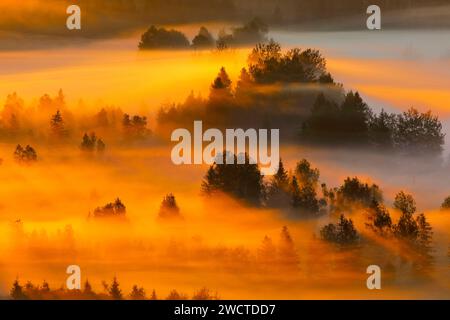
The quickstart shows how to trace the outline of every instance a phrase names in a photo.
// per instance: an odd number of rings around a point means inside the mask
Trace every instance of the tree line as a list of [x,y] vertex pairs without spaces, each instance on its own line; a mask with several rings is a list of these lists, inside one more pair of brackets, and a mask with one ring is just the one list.
[[215,48],[218,50],[224,50],[231,47],[248,44],[253,44],[267,41],[268,27],[260,18],[254,18],[242,26],[233,28],[230,33],[223,29],[220,31],[216,40],[206,27],[202,26],[191,42],[185,34],[177,30],[160,27],[153,25],[148,28],[142,35],[138,47],[140,50],[163,49],[185,49],[189,48],[200,49],[210,49]]
[[358,92],[345,92],[341,83],[336,83],[326,67],[326,60],[318,50],[293,48],[283,53],[280,45],[273,41],[257,44],[248,57],[248,66],[242,69],[235,86],[233,84],[225,68],[221,68],[211,85],[209,96],[205,99],[192,93],[182,104],[164,106],[158,111],[157,120],[160,133],[181,126],[192,126],[194,119],[202,119],[205,126],[220,128],[234,127],[249,128],[279,128],[282,138],[292,140],[302,144],[321,144],[337,146],[355,146],[405,154],[426,154],[432,156],[440,155],[443,149],[445,135],[442,131],[442,124],[437,116],[429,112],[421,112],[413,108],[399,114],[391,114],[383,110],[379,113],[374,112],[364,101]]
[[[398,221],[394,223],[389,211],[384,204],[382,191],[378,185],[365,183],[356,177],[347,177],[341,186],[330,188],[324,183],[319,183],[320,173],[319,169],[315,168],[305,159],[299,161],[293,171],[287,171],[281,159],[276,174],[271,177],[269,181],[264,181],[257,164],[249,164],[247,155],[245,164],[213,164],[208,170],[202,183],[202,192],[209,197],[214,197],[221,193],[225,193],[246,203],[260,207],[277,208],[287,212],[292,219],[308,219],[321,217],[327,215],[333,219],[339,218],[337,223],[331,223],[322,227],[320,231],[321,239],[339,245],[352,245],[360,243],[361,237],[349,216],[363,212],[366,223],[366,228],[383,237],[401,241],[429,259],[432,248],[432,228],[424,213],[417,213],[416,203],[412,195],[400,191],[396,196],[393,206],[400,214]],[[450,201],[448,196],[440,207],[444,210],[448,210]]]
[[[121,288],[119,281],[114,277],[111,283],[102,282],[103,292],[95,292],[89,280],[85,282],[82,289],[78,289],[70,290],[63,287],[52,289],[47,281],[43,281],[42,285],[34,285],[30,280],[23,285],[20,283],[19,278],[15,280],[10,290],[10,298],[14,300],[79,300],[77,299],[87,300],[156,300],[160,299],[155,290],[153,289],[149,296],[144,288],[134,284],[130,292],[126,295]],[[193,300],[220,300],[218,292],[214,292],[207,288],[203,287],[195,292],[191,297],[184,293],[178,291],[174,289],[163,299],[168,300],[187,300],[190,298]]]

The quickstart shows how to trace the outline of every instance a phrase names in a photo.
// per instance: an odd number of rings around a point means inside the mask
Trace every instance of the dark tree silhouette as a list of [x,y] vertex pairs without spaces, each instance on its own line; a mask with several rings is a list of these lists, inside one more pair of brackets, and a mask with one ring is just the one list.
[[163,219],[180,219],[181,217],[180,210],[177,204],[175,197],[172,193],[168,193],[163,199],[160,208],[159,213],[159,217]]
[[136,285],[134,285],[130,294],[130,299],[133,300],[145,300],[146,298],[146,296],[145,291],[143,287],[139,287]]
[[167,297],[166,300],[186,300],[188,299],[187,295],[183,294],[184,293],[180,293],[175,289],[171,291]]
[[192,300],[219,300],[217,293],[212,293],[208,288],[204,287],[202,288],[193,294]]
[[[202,183],[202,189],[205,194],[212,195],[218,191],[229,194],[239,199],[245,200],[255,204],[260,204],[263,194],[264,188],[262,175],[257,164],[250,164],[248,154],[239,156],[245,156],[245,164],[237,164],[237,156],[228,152],[224,152],[222,155],[222,164],[214,163],[209,169]],[[227,157],[234,157],[234,164],[226,164]]]
[[345,179],[344,183],[341,187],[332,189],[331,190],[327,189],[325,185],[322,186],[324,195],[328,200],[331,212],[336,212],[351,211],[356,208],[360,207],[367,208],[372,205],[373,201],[382,202],[383,199],[382,192],[378,186],[374,184],[369,186],[367,183],[362,183],[357,177],[351,178],[349,177]]
[[442,133],[442,125],[437,116],[432,115],[430,111],[421,114],[418,110],[411,108],[409,110],[397,116],[396,128],[394,134],[394,140],[396,147],[405,152],[410,153],[420,152],[422,154],[432,154],[441,153],[443,147],[445,134]]
[[119,198],[117,198],[114,203],[109,203],[102,207],[98,207],[94,210],[94,214],[93,214],[95,218],[124,218],[126,214],[126,208],[125,206]]
[[89,136],[86,132],[83,136],[81,145],[81,149],[84,151],[93,152],[95,149],[97,141],[97,138],[94,132],[92,132]]
[[37,161],[37,154],[34,148],[28,145],[24,148],[19,144],[16,148],[14,154],[14,159],[18,162],[24,164],[28,164]]
[[427,253],[431,250],[432,231],[432,227],[427,221],[426,217],[423,213],[419,214],[414,218],[417,209],[415,200],[412,196],[401,191],[395,196],[394,207],[400,211],[401,215],[397,224],[393,226],[394,233],[397,237],[408,241],[423,251]]
[[442,204],[441,207],[442,210],[450,210],[450,196],[446,198]]
[[283,165],[282,159],[280,159],[277,171],[272,177],[269,185],[267,189],[267,206],[272,207],[282,207],[287,205],[289,201],[290,196],[289,183],[289,179],[288,174]]
[[382,110],[379,115],[375,114],[371,116],[368,126],[369,126],[369,140],[372,145],[376,148],[386,150],[391,150],[394,146],[394,135],[396,123],[396,116],[393,114],[389,114],[383,110]]
[[59,138],[63,137],[66,135],[66,131],[63,118],[62,117],[60,110],[57,110],[56,114],[55,114],[51,117],[50,126],[52,134],[54,137]]
[[391,233],[393,224],[389,212],[386,207],[381,204],[376,200],[373,200],[371,206],[366,210],[369,223],[366,223],[366,226],[371,229],[375,232],[381,235],[387,235]]
[[181,48],[185,48],[189,47],[190,43],[186,36],[182,33],[178,31],[172,29],[168,30],[162,27],[159,28],[153,25],[141,36],[141,40],[138,46],[140,50],[157,49],[166,49],[170,48],[172,49]]
[[327,100],[322,92],[318,95],[311,110],[311,114],[307,120],[303,123],[302,132],[302,136],[311,142],[318,143],[326,143],[353,144],[368,145],[369,139],[369,122],[371,118],[371,111],[365,102],[363,101],[358,92],[349,91],[346,95],[343,102],[339,105],[332,101]]
[[197,34],[192,41],[192,46],[195,48],[209,48],[214,46],[215,42],[214,38],[213,37],[209,31],[203,26],[202,26]]
[[15,300],[25,300],[29,298],[25,295],[23,288],[20,284],[17,278],[14,282],[10,292],[10,297]]
[[337,224],[329,224],[323,227],[320,232],[321,238],[326,241],[331,242],[342,245],[356,244],[359,240],[359,236],[355,228],[351,219],[347,219],[342,215],[341,215]]
[[393,204],[395,208],[399,210],[400,212],[404,214],[410,215],[412,216],[416,211],[416,203],[412,195],[404,193],[405,192],[401,191],[396,196]]
[[96,294],[94,293],[91,285],[89,281],[87,279],[85,283],[84,282],[83,294],[87,295],[87,296]]
[[302,159],[301,161],[297,163],[295,171],[295,174],[298,180],[301,185],[308,185],[314,187],[316,187],[318,183],[320,175],[320,171],[316,168],[312,168],[310,163],[305,159]]
[[114,277],[112,282],[110,286],[108,291],[111,298],[115,300],[122,300],[123,298],[122,291],[121,291],[119,282],[118,282],[116,277]]
[[267,43],[259,43],[253,50],[248,59],[249,65],[249,71],[253,78],[258,83],[268,83],[283,82],[287,83],[322,82],[329,82],[332,78],[330,74],[326,72],[326,62],[318,50],[308,49],[303,51],[297,48],[292,49],[283,55],[279,44],[272,40]]
[[147,127],[147,119],[145,116],[141,116],[135,115],[131,118],[129,114],[124,114],[122,122],[126,138],[131,139],[143,139],[149,135],[151,131]]

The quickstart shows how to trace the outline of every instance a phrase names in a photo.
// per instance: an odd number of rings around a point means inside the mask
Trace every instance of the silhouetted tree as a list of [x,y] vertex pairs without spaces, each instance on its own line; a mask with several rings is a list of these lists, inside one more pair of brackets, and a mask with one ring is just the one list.
[[174,290],[172,290],[167,297],[166,300],[186,300],[188,299],[186,295],[182,293],[178,293],[178,291]]
[[282,160],[280,158],[277,172],[272,176],[267,192],[267,205],[270,207],[274,207],[285,206],[288,204],[290,196],[289,191],[289,178],[287,172],[284,167]]
[[19,144],[16,148],[14,153],[14,157],[16,161],[20,163],[27,164],[37,161],[37,154],[35,150],[35,149],[28,145],[24,148]]
[[423,113],[419,113],[419,111],[411,107],[409,110],[397,116],[397,120],[394,135],[394,142],[397,148],[408,153],[415,152],[419,152],[422,154],[434,154],[442,152],[445,134],[442,133],[442,125],[437,116],[433,116],[430,111]]
[[130,299],[133,300],[145,300],[146,298],[145,291],[143,287],[139,287],[136,285],[134,285],[130,294]]
[[153,25],[141,36],[141,40],[138,47],[142,50],[152,49],[169,48],[175,49],[176,48],[185,48],[189,47],[190,43],[186,36],[182,33],[178,31],[172,29],[168,30],[162,27],[159,28]]
[[397,209],[402,212],[400,213],[406,214],[412,216],[416,211],[416,203],[412,195],[404,193],[403,190],[396,195],[393,205]]
[[[222,155],[222,164],[214,163],[209,169],[202,183],[202,189],[205,194],[211,195],[218,191],[226,193],[243,200],[249,201],[255,204],[259,204],[263,194],[263,188],[264,190],[262,175],[257,164],[250,164],[248,155],[239,155],[245,157],[245,164],[237,164],[237,156],[228,152],[224,152]],[[234,164],[226,164],[227,157],[234,157]]]
[[192,300],[218,300],[218,298],[217,293],[213,294],[208,288],[204,287],[202,288],[193,294]]
[[450,196],[446,198],[442,204],[441,207],[442,210],[450,210]]
[[85,283],[84,282],[83,294],[86,295],[94,295],[95,293],[93,292],[92,287],[89,281],[87,279]]
[[123,118],[122,123],[126,137],[126,138],[137,139],[142,139],[149,135],[150,131],[147,127],[147,119],[145,116],[141,116],[135,115],[134,116],[130,118],[130,115],[126,114],[124,114]]
[[233,45],[233,35],[229,33],[228,33],[224,30],[220,30],[218,36],[218,38],[216,42],[216,46],[217,50],[222,51],[226,50],[227,49],[232,45]]
[[329,224],[323,227],[320,232],[321,238],[326,241],[331,242],[342,245],[354,244],[359,241],[359,236],[355,228],[351,219],[347,219],[342,215],[341,215],[337,224]]
[[15,300],[24,300],[28,299],[23,290],[23,288],[20,284],[18,280],[19,279],[16,279],[13,284],[12,288],[10,292],[10,297]]
[[281,82],[292,83],[296,82],[300,83],[309,82],[327,82],[332,81],[331,75],[326,72],[326,62],[319,51],[311,49],[301,50],[297,48],[292,49],[283,55],[279,44],[272,40],[267,43],[260,43],[253,49],[248,59],[249,71],[253,78],[258,83],[270,83]]
[[369,128],[369,138],[370,142],[374,147],[386,150],[392,149],[394,146],[394,135],[396,123],[396,116],[393,114],[389,114],[383,110],[382,110],[379,115],[372,115],[368,124]]
[[150,300],[158,300],[157,295],[155,290],[153,290],[151,295]]
[[385,235],[389,234],[392,230],[392,220],[390,216],[389,212],[386,207],[381,204],[376,200],[373,200],[371,205],[367,210],[367,215],[369,222],[365,224],[369,228],[381,235]]
[[352,142],[364,144],[368,144],[368,126],[370,115],[370,110],[366,103],[363,101],[358,92],[353,93],[351,90],[346,96],[344,101],[341,106],[341,119],[342,125],[341,132],[352,138]]
[[123,298],[122,292],[120,288],[120,286],[116,278],[115,276],[109,288],[109,294],[112,299],[117,300],[122,300]]
[[164,197],[160,207],[159,213],[159,217],[163,219],[172,219],[177,218],[177,219],[181,218],[180,210],[176,202],[175,196],[171,193],[169,193]]
[[86,132],[83,136],[82,142],[81,145],[81,149],[84,151],[93,152],[95,149],[97,141],[97,138],[94,132],[92,132],[89,136]]
[[48,284],[48,282],[44,280],[42,285],[40,289],[42,292],[46,293],[50,292],[49,282]]
[[319,180],[320,175],[320,171],[316,168],[312,168],[310,163],[305,159],[302,159],[301,161],[297,163],[295,171],[295,174],[297,178],[300,185],[310,185],[308,186],[316,187]]
[[433,233],[431,225],[427,222],[425,215],[422,213],[416,217],[416,221],[418,228],[418,234],[417,243],[419,247],[425,250],[431,250],[432,238]]
[[383,198],[381,190],[377,185],[373,184],[369,186],[367,183],[362,183],[357,177],[351,178],[349,177],[345,179],[344,183],[341,187],[328,190],[324,187],[324,194],[329,200],[331,211],[343,212],[344,211],[350,211],[357,207],[369,208],[373,201],[381,202]]
[[206,48],[213,47],[215,42],[213,37],[209,31],[203,26],[202,26],[197,34],[192,41],[192,46],[196,48]]
[[99,207],[94,210],[94,217],[97,218],[124,218],[126,213],[126,208],[125,206],[119,198],[117,198],[114,203],[109,203],[102,207]]
[[318,143],[322,143],[339,142],[340,140],[339,133],[342,126],[340,121],[341,117],[340,111],[340,107],[333,101],[328,100],[323,93],[319,93],[312,107],[310,115],[302,125],[302,136],[311,142]]
[[52,115],[50,123],[51,131],[54,137],[60,138],[65,136],[66,134],[65,126],[64,125],[64,121],[61,114],[60,110],[57,110],[56,114]]

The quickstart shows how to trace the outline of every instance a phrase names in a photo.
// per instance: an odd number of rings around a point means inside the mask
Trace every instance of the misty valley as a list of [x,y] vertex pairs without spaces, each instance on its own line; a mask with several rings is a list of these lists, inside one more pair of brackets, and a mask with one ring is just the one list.
[[[316,5],[300,1],[245,1],[170,1],[80,1],[82,28],[73,33],[56,26],[67,17],[65,0],[34,6],[31,1],[18,4],[8,0],[0,5],[10,13],[0,27],[0,298],[22,300],[147,300],[312,299],[448,299],[450,294],[450,137],[450,83],[449,32],[437,15],[450,13],[448,5],[438,1],[414,14],[418,27],[407,29],[412,18],[390,1],[381,1],[382,30],[368,30],[365,25],[367,6],[330,7],[320,0]],[[213,311],[180,303],[174,314],[205,316]],[[236,312],[248,312],[243,304]],[[23,20],[34,26],[30,32]],[[411,8],[421,1],[409,1]]]

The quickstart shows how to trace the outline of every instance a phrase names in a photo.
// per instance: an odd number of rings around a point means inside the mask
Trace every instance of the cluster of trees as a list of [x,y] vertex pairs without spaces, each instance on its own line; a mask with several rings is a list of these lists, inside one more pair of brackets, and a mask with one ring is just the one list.
[[147,126],[147,118],[144,116],[135,115],[131,117],[130,115],[124,114],[122,123],[125,135],[126,138],[131,139],[143,139],[147,137],[151,133]]
[[175,197],[171,192],[164,197],[160,206],[159,214],[159,218],[166,220],[181,219],[182,217]]
[[249,72],[256,83],[265,84],[275,83],[279,82],[284,83],[312,83],[316,82],[323,83],[335,83],[330,73],[326,72],[326,61],[318,50],[310,49],[302,50],[298,48],[294,48],[283,54],[281,50],[281,46],[272,40],[267,43],[259,43],[252,51],[248,58],[249,65],[248,66]]
[[[317,88],[321,88],[326,91],[332,96],[340,97],[342,89],[340,85],[334,84],[331,75],[326,71],[325,60],[318,51],[309,49],[305,50],[293,49],[284,55],[279,45],[272,41],[265,44],[259,44],[249,56],[247,68],[243,68],[234,86],[225,68],[221,68],[211,85],[209,95],[206,100],[193,94],[188,96],[185,102],[178,105],[165,105],[159,111],[157,117],[158,131],[164,134],[178,127],[192,125],[193,120],[202,119],[205,125],[217,128],[237,127],[246,128],[282,128],[281,133],[283,138],[298,139],[299,125],[309,112],[307,106],[313,103],[317,93]],[[315,89],[297,90],[297,85],[311,85]],[[270,84],[270,88],[265,87]]]
[[[85,300],[121,300],[125,299],[134,300],[158,300],[157,292],[153,289],[149,297],[144,288],[137,285],[133,286],[129,294],[124,294],[116,277],[114,277],[111,283],[102,282],[103,292],[98,293],[93,290],[92,286],[88,280],[84,284],[82,289],[69,290],[62,287],[57,289],[51,289],[49,284],[46,280],[40,285],[35,285],[29,281],[24,285],[21,285],[18,279],[15,280],[10,291],[10,297],[14,300],[54,300],[61,299],[76,300],[80,299]],[[219,300],[218,292],[213,292],[207,288],[203,287],[192,295],[192,300]],[[181,293],[176,290],[172,290],[165,299],[168,300],[189,300],[188,294]]]
[[98,112],[88,116],[74,114],[68,108],[63,90],[59,90],[55,97],[45,93],[36,102],[26,106],[24,100],[15,93],[8,95],[0,113],[0,138],[10,142],[26,139],[33,141],[42,141],[43,137],[50,143],[54,144],[67,143],[72,143],[77,139],[78,135],[82,135],[81,149],[85,151],[104,150],[104,140],[100,139],[91,132],[97,133],[103,137],[110,137],[111,141],[115,138],[121,142],[126,141],[148,139],[151,135],[151,131],[148,127],[148,118],[143,115],[130,115],[125,113],[119,108],[108,106],[103,108]]
[[186,48],[190,46],[189,40],[187,38],[182,32],[172,29],[168,30],[162,27],[158,27],[153,25],[141,36],[141,40],[138,46],[141,50],[155,49],[166,48]]
[[[302,143],[354,146],[369,148],[375,148],[386,151],[397,151],[402,154],[419,153],[434,156],[442,152],[445,137],[440,120],[429,111],[423,113],[413,108],[399,114],[392,114],[382,111],[377,114],[365,103],[358,92],[345,92],[340,84],[335,83],[332,76],[326,69],[326,61],[319,51],[311,49],[302,50],[295,48],[283,53],[279,44],[271,41],[256,46],[249,55],[247,67],[242,69],[235,87],[223,66],[211,85],[209,97],[205,99],[191,94],[183,104],[161,107],[157,117],[158,125],[160,130],[189,125],[196,119],[202,119],[207,126],[219,128],[232,126],[246,128],[282,128],[281,133],[283,138],[299,140],[299,130]],[[304,90],[294,90],[299,85],[304,86]]]
[[[345,214],[358,214],[362,211],[367,212],[367,227],[384,236],[390,235],[398,239],[403,240],[424,252],[428,252],[431,248],[432,229],[423,213],[415,215],[416,211],[416,205],[413,197],[402,192],[398,193],[395,199],[394,208],[400,211],[401,215],[397,223],[393,223],[388,210],[383,205],[383,197],[381,189],[375,184],[364,183],[356,177],[352,178],[348,177],[340,187],[329,188],[324,184],[319,185],[320,172],[305,159],[298,162],[293,173],[288,173],[284,167],[282,160],[280,160],[277,172],[269,181],[264,181],[257,165],[249,163],[248,156],[245,154],[246,164],[213,164],[207,172],[202,183],[202,189],[204,193],[210,196],[218,192],[222,192],[252,204],[269,207],[290,208],[290,212],[294,212],[294,217],[316,217],[328,213],[332,216],[339,215],[339,221],[335,224],[331,223],[323,227],[320,232],[320,236],[324,240],[342,245],[358,243],[360,236],[350,218],[346,218]],[[443,208],[448,208],[450,197],[444,201]],[[232,154],[224,152],[228,156],[237,157]],[[322,195],[318,196],[320,188]]]
[[123,203],[118,197],[113,203],[109,203],[102,207],[98,207],[94,210],[93,215],[94,218],[125,218],[126,212],[126,207]]
[[[338,212],[349,211],[356,207],[363,207],[368,205],[374,200],[382,200],[382,192],[377,185],[364,183],[357,178],[347,178],[342,186],[335,188],[327,188],[326,184],[319,185],[320,170],[312,167],[305,158],[298,162],[293,172],[288,172],[284,167],[282,160],[280,159],[277,171],[268,182],[264,180],[257,164],[250,164],[247,154],[237,155],[245,158],[245,164],[236,164],[237,156],[226,150],[222,155],[224,164],[213,163],[208,170],[202,183],[202,191],[207,195],[212,195],[217,192],[222,192],[252,204],[276,208],[291,208],[297,217],[312,217],[324,214],[327,210],[331,212]],[[226,157],[234,157],[234,164],[226,164]],[[318,195],[320,190],[323,196]]]
[[[357,198],[352,201],[359,203],[358,209],[364,209],[367,220],[366,227],[382,237],[387,238],[391,237],[403,241],[424,254],[428,255],[431,249],[432,239],[432,228],[423,213],[416,214],[416,203],[413,196],[402,191],[397,194],[393,205],[395,209],[401,213],[397,223],[394,223],[387,208],[383,205],[377,188],[375,188],[375,194],[370,194],[367,185],[352,193]],[[361,239],[351,219],[347,219],[341,212],[338,224],[329,224],[323,227],[320,232],[321,238],[327,241],[342,245],[353,244],[357,243]],[[365,189],[364,195],[359,192]],[[351,183],[356,186],[356,180]],[[346,212],[352,212],[348,208]],[[366,202],[371,199],[370,203]],[[346,181],[352,181],[347,179]]]
[[352,219],[347,219],[344,215],[340,215],[338,223],[335,224],[331,223],[323,227],[320,231],[320,235],[323,240],[343,245],[348,244],[352,244],[356,243],[359,239],[359,235],[355,228]]
[[268,40],[267,36],[269,29],[266,23],[262,19],[258,18],[251,19],[252,20],[240,27],[233,28],[230,33],[226,32],[224,29],[219,32],[218,38],[216,43],[217,49],[222,50],[226,49],[230,47],[248,44],[253,44],[261,42],[265,42]]
[[252,44],[267,41],[268,26],[261,19],[255,18],[254,19],[240,27],[233,28],[229,34],[224,30],[220,30],[217,41],[206,27],[202,26],[190,43],[186,35],[179,31],[172,29],[167,29],[163,27],[159,27],[152,25],[146,32],[142,34],[140,42],[138,46],[140,50],[159,49],[186,49],[191,47],[196,49],[207,48],[212,48],[216,47],[219,51],[230,47],[247,44]]
[[383,200],[382,192],[378,185],[374,184],[368,185],[370,184],[362,182],[356,177],[353,178],[347,177],[341,187],[329,188],[325,184],[321,184],[322,192],[329,206],[329,212],[334,213],[351,212],[359,209],[366,208],[371,205],[373,201],[380,202]]
[[[223,159],[222,164],[213,163],[210,167],[202,183],[202,191],[208,195],[212,195],[217,192],[223,192],[231,195],[237,198],[256,204],[260,203],[263,193],[264,188],[263,181],[263,177],[259,169],[257,164],[250,164],[248,154],[238,156],[245,156],[245,164],[237,164],[237,156],[231,153],[225,151],[220,155]],[[234,157],[234,164],[226,164],[227,157]]]
[[410,153],[417,153],[436,154],[442,151],[445,136],[442,132],[442,125],[437,116],[432,115],[431,111],[422,113],[412,108],[400,114],[389,114],[383,110],[378,114],[374,114],[357,92],[350,91],[346,95],[342,103],[338,104],[334,101],[328,100],[323,93],[318,95],[316,100],[312,107],[310,116],[303,122],[302,137],[310,142],[332,144],[356,144],[374,147],[385,150],[397,150]]
[[277,171],[268,183],[265,184],[265,204],[269,207],[276,207],[281,208],[290,207],[295,217],[313,217],[324,213],[327,204],[325,198],[320,198],[317,192],[320,174],[318,168],[312,168],[310,163],[305,158],[298,162],[293,173],[289,174],[285,168],[281,158]]
[[411,195],[401,191],[396,195],[394,203],[394,208],[400,211],[400,216],[396,224],[393,223],[389,212],[386,207],[375,200],[367,210],[367,214],[369,218],[369,222],[367,226],[379,234],[385,236],[392,236],[402,240],[405,240],[409,243],[427,253],[431,250],[432,236],[432,227],[428,222],[424,213],[417,214],[416,202]]
[[223,152],[223,164],[214,163],[208,170],[202,182],[202,190],[205,195],[212,195],[218,192],[222,192],[255,205],[264,206],[272,208],[289,208],[294,217],[316,217],[327,212],[334,213],[350,212],[354,210],[367,207],[374,201],[382,201],[382,193],[379,187],[374,184],[370,185],[362,182],[356,177],[352,178],[347,177],[341,187],[329,188],[324,184],[319,183],[320,173],[319,169],[312,167],[309,160],[303,159],[297,163],[293,171],[287,172],[281,159],[280,159],[277,171],[268,181],[264,180],[257,164],[250,164],[247,154],[238,155],[246,158],[244,164],[225,164],[225,157],[234,157],[236,161],[237,156],[229,152]]
[[37,161],[37,154],[34,148],[29,145],[27,145],[24,149],[19,143],[16,148],[14,152],[14,158],[18,163],[25,164],[29,164]]
[[97,138],[96,134],[93,132],[88,135],[87,133],[84,134],[82,140],[80,147],[82,151],[90,152],[91,153],[95,151],[99,153],[105,152],[104,151],[106,147],[106,146],[102,139],[101,138]]

